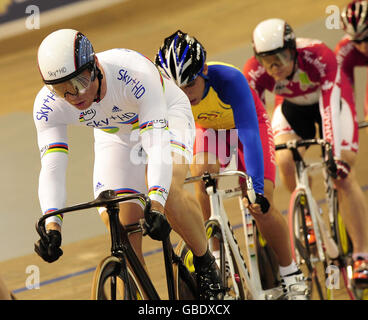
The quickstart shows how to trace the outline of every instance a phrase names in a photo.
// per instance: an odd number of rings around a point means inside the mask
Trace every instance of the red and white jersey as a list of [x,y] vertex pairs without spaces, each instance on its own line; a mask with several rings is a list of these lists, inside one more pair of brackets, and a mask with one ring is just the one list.
[[[354,80],[354,68],[362,66],[368,66],[368,57],[366,56],[357,49],[355,47],[351,40],[350,36],[346,35],[339,41],[335,49],[335,52],[338,64],[341,70],[347,77],[351,85],[354,86],[355,81]],[[367,86],[367,91],[365,101],[364,114],[367,118],[368,112],[368,83]]]
[[344,36],[338,43],[335,49],[335,51],[337,62],[342,72],[344,72],[348,78],[351,84],[354,85],[354,68],[360,66],[368,66],[368,57],[363,54],[358,50],[355,47],[349,36]]
[[341,92],[341,83],[348,82],[343,77],[338,66],[334,52],[330,49],[322,42],[317,40],[302,38],[297,38],[297,60],[294,74],[291,79],[287,79],[280,81],[275,81],[273,77],[268,74],[265,69],[257,60],[254,56],[247,61],[243,69],[243,72],[252,88],[256,91],[265,104],[265,91],[267,90],[277,95],[277,100],[285,99],[295,104],[302,105],[311,105],[319,102],[322,117],[324,138],[334,145],[335,156],[340,157],[340,151],[339,118],[338,120]]

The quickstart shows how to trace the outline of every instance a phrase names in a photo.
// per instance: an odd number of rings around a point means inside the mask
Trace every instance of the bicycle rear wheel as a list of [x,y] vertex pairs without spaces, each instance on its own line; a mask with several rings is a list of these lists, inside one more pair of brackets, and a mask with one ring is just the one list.
[[339,210],[337,190],[334,190],[333,199],[333,220],[331,224],[332,234],[333,238],[336,242],[339,248],[340,254],[342,257],[346,257],[352,254],[352,249],[353,249],[351,240],[347,232]]
[[[122,271],[122,263],[120,259],[114,256],[109,256],[102,260],[97,267],[94,274],[92,287],[91,300],[143,300],[145,296],[144,291],[131,269],[127,266],[128,278],[127,280]],[[132,296],[129,295],[129,284],[132,291]]]
[[352,254],[353,248],[351,240],[348,234],[341,216],[339,207],[338,202],[338,194],[336,189],[333,190],[332,211],[332,215],[330,223],[330,227],[332,232],[332,236],[337,244],[339,251],[339,256],[337,263],[341,273],[342,279],[348,295],[353,300],[357,298],[353,288],[350,282],[348,271],[349,267],[351,269],[352,258]]
[[306,218],[310,213],[310,205],[304,190],[300,189],[294,191],[290,200],[289,213],[289,225],[291,248],[294,259],[298,265],[305,264],[308,274],[308,278],[310,286],[310,291],[311,293],[314,285],[319,299],[324,300],[327,293],[324,286],[325,280],[325,271],[327,266],[326,257],[321,261],[316,248],[316,243],[312,244],[309,241],[308,234],[312,229],[311,227],[307,227]]

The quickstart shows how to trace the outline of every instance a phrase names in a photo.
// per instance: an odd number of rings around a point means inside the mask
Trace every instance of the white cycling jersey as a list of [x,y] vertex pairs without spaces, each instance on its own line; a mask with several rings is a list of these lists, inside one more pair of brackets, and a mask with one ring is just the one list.
[[[170,80],[162,76],[150,60],[137,52],[126,49],[113,49],[97,54],[98,60],[103,69],[107,84],[106,94],[100,102],[95,102],[86,110],[80,111],[65,100],[56,96],[44,86],[37,95],[34,104],[34,121],[36,126],[42,164],[39,180],[39,196],[42,213],[47,213],[65,206],[66,196],[66,174],[68,147],[67,125],[80,125],[95,129],[95,149],[94,192],[96,196],[105,189],[113,189],[119,194],[136,193],[141,192],[149,194],[150,198],[165,205],[171,182],[172,172],[171,151],[179,152],[191,161],[195,130],[190,103],[185,94]],[[144,159],[148,159],[147,177],[148,191],[145,184],[145,163]],[[47,223],[53,221],[61,224],[62,217],[48,219]]]

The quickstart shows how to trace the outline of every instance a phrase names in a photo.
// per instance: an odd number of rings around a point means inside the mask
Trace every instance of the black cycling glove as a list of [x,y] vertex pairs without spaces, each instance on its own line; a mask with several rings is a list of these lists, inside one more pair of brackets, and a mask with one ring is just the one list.
[[63,253],[62,249],[60,248],[62,240],[61,234],[59,231],[55,230],[48,230],[46,233],[46,237],[41,237],[35,244],[34,249],[37,254],[45,261],[51,263],[57,260]]
[[264,214],[267,213],[270,207],[270,204],[266,197],[263,197],[265,196],[259,193],[256,193],[256,198],[255,203],[259,204],[261,208],[261,210]]
[[160,212],[155,210],[151,210],[148,214],[145,214],[145,218],[144,227],[145,230],[143,234],[145,235],[148,234],[152,239],[162,241],[166,239],[169,235],[171,231],[171,227],[167,220],[165,215]]

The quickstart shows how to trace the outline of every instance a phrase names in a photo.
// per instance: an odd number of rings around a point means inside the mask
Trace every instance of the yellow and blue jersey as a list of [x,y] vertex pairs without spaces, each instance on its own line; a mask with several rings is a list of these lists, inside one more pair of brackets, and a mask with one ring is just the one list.
[[208,71],[204,96],[199,104],[192,106],[192,110],[196,124],[201,127],[205,128],[220,129],[237,129],[239,138],[243,146],[245,163],[247,170],[247,174],[252,177],[255,191],[263,194],[264,180],[264,171],[263,152],[259,129],[257,113],[253,97],[247,81],[241,71],[234,66],[220,62],[208,62]]

